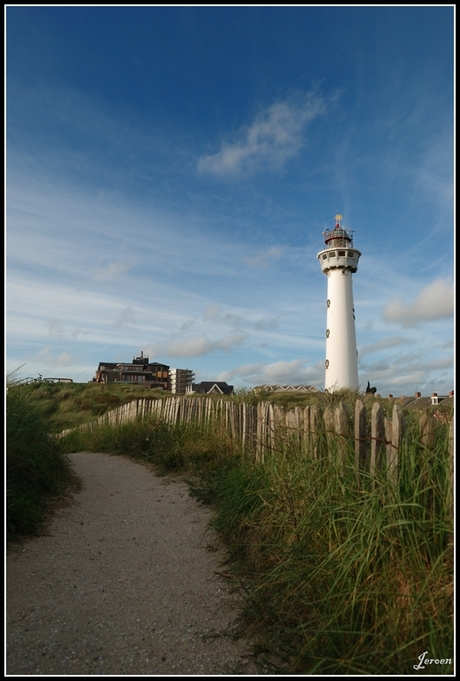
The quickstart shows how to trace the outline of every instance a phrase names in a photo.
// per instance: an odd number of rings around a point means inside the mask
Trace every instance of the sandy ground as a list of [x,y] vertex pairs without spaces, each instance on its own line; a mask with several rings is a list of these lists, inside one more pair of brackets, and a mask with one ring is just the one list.
[[190,497],[186,483],[160,478],[143,465],[125,458],[93,453],[80,453],[70,456],[83,485],[82,490],[74,495],[71,503],[58,511],[43,535],[10,548],[7,557],[6,675],[261,675],[254,663],[248,641],[236,641],[227,633],[237,616],[238,596],[230,591],[228,582],[220,575],[224,554],[211,548],[216,542],[207,528],[211,512]]

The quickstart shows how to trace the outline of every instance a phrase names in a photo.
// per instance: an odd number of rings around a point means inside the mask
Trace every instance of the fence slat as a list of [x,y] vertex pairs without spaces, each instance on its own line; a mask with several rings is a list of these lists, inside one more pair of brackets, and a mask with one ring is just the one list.
[[[454,486],[454,418],[452,414],[452,418],[449,425],[448,436],[448,450],[449,458],[448,481],[448,493],[447,506],[449,515],[453,520],[454,512],[454,492],[453,494]],[[450,541],[453,542],[453,535]]]
[[403,415],[399,405],[395,405],[393,409],[392,420],[392,454],[389,462],[388,463],[388,479],[396,486],[397,480],[399,457],[399,452],[403,437],[405,424]]
[[383,468],[383,458],[385,434],[385,427],[383,410],[381,406],[378,402],[375,402],[372,407],[371,420],[371,446],[370,469],[371,476],[375,476]]
[[366,409],[362,401],[358,399],[355,405],[355,460],[356,472],[359,480],[360,472],[366,469],[366,450],[367,422],[367,416]]
[[334,428],[337,435],[336,442],[337,440],[337,450],[339,455],[339,459],[343,464],[345,461],[348,448],[349,430],[349,417],[347,411],[341,402],[334,412]]
[[423,412],[419,420],[419,425],[420,431],[421,441],[424,446],[428,448],[433,446],[435,441],[435,420],[432,415],[427,412]]
[[328,406],[324,411],[323,417],[326,434],[327,454],[327,459],[332,460],[333,451],[334,433],[334,413]]
[[321,434],[322,430],[322,410],[320,406],[316,405],[312,405],[310,413],[310,429],[312,440],[313,448],[312,446],[313,458],[318,459],[321,454],[320,439]]

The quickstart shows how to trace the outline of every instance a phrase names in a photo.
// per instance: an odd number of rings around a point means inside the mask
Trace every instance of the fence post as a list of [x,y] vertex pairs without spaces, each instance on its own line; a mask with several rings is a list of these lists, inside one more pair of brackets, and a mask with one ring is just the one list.
[[180,419],[181,397],[176,397],[175,399],[174,420],[174,424],[176,425],[179,423]]
[[300,409],[297,407],[288,411],[285,415],[286,430],[288,439],[295,442],[296,444],[300,445]]
[[341,463],[345,463],[348,448],[349,430],[349,417],[347,411],[342,403],[339,403],[339,405],[334,412],[334,425],[335,431],[338,437],[336,439],[339,456]]
[[257,436],[256,432],[257,424],[257,405],[250,405],[249,417],[248,430],[248,436],[250,440],[249,445],[250,449],[254,454],[256,450],[257,444]]
[[311,411],[310,406],[305,406],[303,412],[303,424],[302,443],[304,450],[307,454],[310,454],[310,450],[311,434],[310,430],[311,428],[310,419]]
[[362,401],[358,399],[355,405],[355,462],[357,479],[359,484],[360,475],[360,471],[365,468],[366,456],[366,440],[365,440],[367,433],[367,418],[366,409]]
[[387,479],[389,476],[389,472],[391,468],[391,464],[393,456],[392,433],[392,419],[385,417],[384,420],[385,437],[386,447],[386,471]]
[[450,517],[453,518],[454,512],[453,504],[454,466],[454,416],[453,414],[449,425],[448,438],[449,467],[448,472],[448,509]]
[[387,450],[387,457],[388,477],[392,484],[396,486],[398,473],[399,451],[404,433],[404,428],[405,424],[402,412],[399,406],[395,405],[393,409],[392,420],[391,454],[388,460],[388,447]]
[[265,403],[260,402],[257,404],[256,427],[256,463],[263,463],[264,457],[264,444],[263,440],[264,430],[264,425],[263,421],[264,417],[264,407]]
[[334,415],[332,411],[329,407],[326,407],[323,414],[324,424],[326,434],[327,454],[327,458],[332,461],[333,444],[334,436],[333,438],[334,430]]
[[322,431],[322,412],[320,407],[316,404],[311,406],[310,415],[310,425],[311,439],[313,446],[313,458],[318,459],[321,454],[320,438]]
[[435,440],[435,420],[432,415],[427,412],[423,412],[419,420],[419,424],[421,439],[423,445],[428,448],[433,447]]
[[[375,476],[379,470],[381,471],[383,464],[383,451],[385,436],[385,423],[383,411],[381,405],[377,402],[375,402],[372,407],[371,420],[371,449],[370,470],[370,474],[373,478],[372,483],[372,490],[375,486]],[[391,441],[391,433],[389,438]]]

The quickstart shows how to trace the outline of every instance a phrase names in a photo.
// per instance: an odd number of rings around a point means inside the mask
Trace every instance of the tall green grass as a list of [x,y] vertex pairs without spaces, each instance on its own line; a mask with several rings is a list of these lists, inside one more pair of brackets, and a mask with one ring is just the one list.
[[[364,474],[357,480],[352,449],[342,464],[332,442],[325,456],[317,459],[290,440],[280,441],[279,450],[257,466],[249,453],[242,453],[217,422],[202,428],[190,423],[170,426],[155,419],[114,427],[105,426],[89,432],[75,431],[65,438],[67,448],[127,454],[159,466],[162,471],[181,472],[190,482],[192,493],[214,507],[213,525],[229,552],[228,567],[244,593],[244,610],[241,617],[241,628],[258,641],[258,650],[274,674],[413,674],[420,655],[426,650],[433,659],[453,659],[453,561],[449,466],[446,428],[438,430],[434,447],[427,451],[417,438],[417,430],[410,431],[401,451],[401,465],[398,486],[391,485],[382,471],[377,481]],[[452,665],[432,665],[416,673],[452,674]]]
[[37,533],[46,517],[51,503],[61,496],[69,486],[76,484],[67,458],[63,452],[61,444],[52,434],[47,411],[31,392],[25,391],[23,386],[9,384],[6,396],[6,525],[8,541],[23,536]]
[[[425,649],[431,650],[434,657],[447,658],[453,655],[452,549],[448,541],[452,525],[444,513],[433,515],[424,504],[427,486],[419,480],[412,493],[401,496],[383,480],[374,492],[357,487],[354,468],[341,466],[323,459],[315,462],[291,451],[285,458],[272,458],[259,469],[248,466],[245,473],[233,471],[221,484],[218,491],[218,510],[212,525],[223,535],[237,562],[235,569],[246,586],[246,620],[255,632],[262,632],[266,650],[271,651],[276,640],[278,654],[285,659],[285,673],[358,674],[411,674],[413,664]],[[435,673],[452,671],[438,668]]]
[[24,394],[29,396],[39,403],[43,413],[47,418],[47,423],[52,432],[58,433],[65,429],[76,427],[84,423],[91,422],[101,415],[128,402],[145,398],[156,399],[170,395],[164,391],[147,389],[138,385],[116,383],[108,384],[86,383],[57,383],[35,382],[30,384],[18,386]]

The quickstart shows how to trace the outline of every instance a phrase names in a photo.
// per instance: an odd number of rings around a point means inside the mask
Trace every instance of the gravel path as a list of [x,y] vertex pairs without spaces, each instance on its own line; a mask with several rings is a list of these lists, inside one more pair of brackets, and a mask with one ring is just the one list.
[[237,613],[238,597],[229,592],[229,585],[219,574],[223,557],[222,552],[208,550],[214,539],[207,528],[211,512],[190,497],[185,483],[158,477],[143,465],[125,458],[93,453],[79,453],[71,456],[76,472],[83,482],[83,489],[73,496],[72,503],[59,511],[43,535],[11,548],[7,556],[7,675],[257,675],[249,642],[235,641],[225,633],[234,621]]

